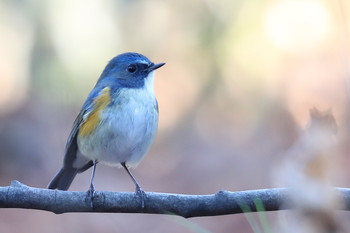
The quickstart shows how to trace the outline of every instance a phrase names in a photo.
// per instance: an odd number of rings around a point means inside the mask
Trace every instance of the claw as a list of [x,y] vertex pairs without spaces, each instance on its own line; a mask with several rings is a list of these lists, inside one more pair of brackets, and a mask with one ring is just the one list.
[[89,198],[91,208],[93,208],[93,201],[95,190],[93,185],[93,181],[95,173],[97,162],[97,160],[94,160],[93,162],[93,166],[92,173],[91,177],[89,190],[87,192],[87,198]]
[[89,190],[87,192],[87,198],[89,199],[91,208],[93,208],[93,202],[95,190],[93,185],[90,185]]
[[144,208],[145,198],[147,198],[147,195],[146,194],[142,189],[134,177],[129,170],[125,162],[121,163],[121,164],[125,169],[131,178],[134,183],[136,187],[136,191],[135,194],[140,196],[141,199],[142,209]]
[[142,190],[142,188],[138,185],[137,184],[135,194],[140,196],[141,200],[141,205],[143,210],[144,208],[145,202],[145,198],[147,198],[147,194]]

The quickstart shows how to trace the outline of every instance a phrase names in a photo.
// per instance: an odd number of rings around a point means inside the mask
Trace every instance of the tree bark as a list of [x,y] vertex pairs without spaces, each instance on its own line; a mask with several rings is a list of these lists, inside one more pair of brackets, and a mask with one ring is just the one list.
[[[290,189],[284,188],[277,188],[234,192],[226,191],[220,191],[215,194],[207,195],[196,195],[174,194],[147,192],[144,209],[141,205],[141,199],[136,193],[123,192],[95,191],[92,201],[86,192],[80,192],[53,190],[30,187],[23,184],[18,181],[13,181],[10,186],[4,187],[0,187],[0,208],[19,208],[43,210],[49,211],[58,214],[72,212],[93,212],[116,213],[138,213],[161,214],[169,214],[178,215],[187,218],[191,217],[210,216],[234,214],[245,212],[254,212],[263,210],[256,203],[260,203],[264,211],[273,211],[293,208],[285,203],[291,203],[288,193]],[[350,210],[350,189],[340,188],[335,188],[343,200],[343,210]]]

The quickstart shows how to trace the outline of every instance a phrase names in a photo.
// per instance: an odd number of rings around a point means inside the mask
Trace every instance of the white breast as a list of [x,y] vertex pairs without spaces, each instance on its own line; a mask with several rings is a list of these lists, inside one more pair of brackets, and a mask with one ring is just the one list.
[[144,88],[134,88],[136,89],[127,88],[121,89],[117,96],[119,104],[114,104],[101,113],[101,122],[92,135],[78,142],[79,149],[86,158],[94,160],[111,165],[117,165],[124,161],[130,166],[136,166],[141,160],[147,152],[154,140],[156,134],[158,123],[158,117],[157,104],[153,88],[154,71],[146,79]]

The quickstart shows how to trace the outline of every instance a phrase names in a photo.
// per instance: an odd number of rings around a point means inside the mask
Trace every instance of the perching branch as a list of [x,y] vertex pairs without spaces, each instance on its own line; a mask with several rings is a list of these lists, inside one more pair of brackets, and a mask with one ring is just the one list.
[[[71,212],[88,212],[133,213],[172,214],[182,216],[186,218],[192,217],[221,215],[241,213],[243,208],[245,212],[257,212],[254,201],[260,200],[263,204],[266,211],[272,211],[292,208],[282,203],[288,203],[288,189],[282,188],[256,190],[235,192],[223,191],[210,195],[189,195],[177,194],[155,193],[148,192],[144,208],[141,208],[141,202],[139,197],[134,193],[120,192],[98,191],[95,192],[92,206],[86,192],[78,192],[51,190],[29,187],[17,181],[13,181],[10,186],[4,187],[0,187],[0,208],[17,208],[34,209],[50,211],[57,214]],[[350,189],[341,188],[337,188],[338,193],[344,200],[344,210],[350,210]]]

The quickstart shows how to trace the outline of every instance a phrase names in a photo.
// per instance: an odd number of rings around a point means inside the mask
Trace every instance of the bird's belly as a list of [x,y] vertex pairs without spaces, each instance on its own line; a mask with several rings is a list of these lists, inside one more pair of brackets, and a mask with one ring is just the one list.
[[98,126],[91,135],[83,138],[79,138],[78,142],[79,150],[89,159],[94,160],[111,165],[117,165],[123,162],[126,162],[128,166],[136,166],[141,160],[147,152],[154,140],[156,134],[158,122],[158,112],[155,98],[154,101],[150,101],[144,100],[140,101],[136,100],[130,100],[126,105],[114,105],[109,107],[100,114],[100,122]]

